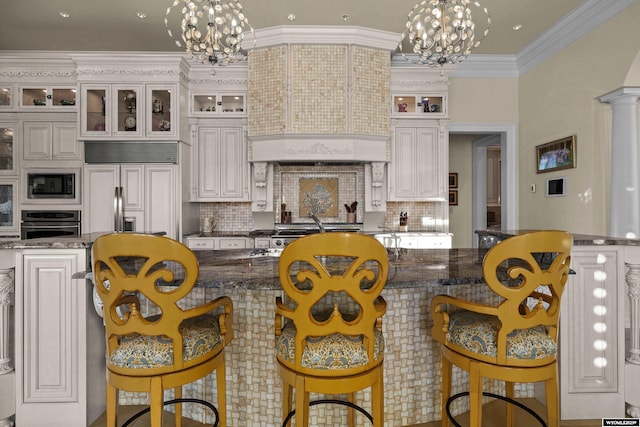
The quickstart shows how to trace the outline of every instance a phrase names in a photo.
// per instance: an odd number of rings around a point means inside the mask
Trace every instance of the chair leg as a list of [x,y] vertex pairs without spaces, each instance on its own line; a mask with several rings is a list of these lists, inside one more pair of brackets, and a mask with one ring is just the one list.
[[217,400],[218,405],[219,421],[219,427],[227,427],[226,404],[226,371],[224,357],[224,351],[221,355],[223,358],[221,362],[216,369]]
[[373,425],[375,427],[384,427],[384,391],[383,372],[382,365],[378,371],[379,373],[379,377],[377,382],[371,386],[372,407]]
[[282,404],[282,422],[292,410],[292,386],[283,380]]
[[152,377],[150,385],[150,427],[162,427],[163,403],[163,394],[162,379],[159,377]]
[[560,417],[560,412],[558,402],[558,385],[557,374],[553,378],[547,379],[545,382],[546,404],[547,408],[547,425],[550,427],[559,427]]
[[469,375],[469,393],[470,415],[470,420],[469,427],[481,427],[482,417],[482,378],[480,374],[479,365],[473,362],[470,364]]
[[442,380],[441,389],[441,423],[442,427],[449,427],[449,422],[448,417],[446,411],[446,403],[451,393],[451,387],[452,365],[450,361],[443,356],[441,359],[442,368],[441,373]]
[[297,376],[296,380],[295,391],[295,404],[296,414],[295,412],[296,427],[308,427],[309,403],[309,393],[306,392],[305,387],[305,380],[303,376]]
[[[510,404],[506,404],[506,423],[507,427],[514,427],[515,411],[514,405]],[[514,383],[506,381],[505,384],[505,396],[510,399],[514,399],[515,395],[514,390]]]
[[[351,427],[355,427],[355,420],[356,416],[355,412],[356,410],[352,408],[348,408],[348,426]],[[348,393],[347,396],[347,401],[352,404],[355,404],[355,400],[354,393]]]
[[118,391],[119,390],[110,384],[107,384],[106,393],[106,427],[116,427],[117,417]]
[[[182,404],[180,403],[176,403],[174,407],[175,409],[175,426],[178,427],[182,427]],[[174,399],[181,399],[182,397],[182,387],[180,386],[174,388]]]

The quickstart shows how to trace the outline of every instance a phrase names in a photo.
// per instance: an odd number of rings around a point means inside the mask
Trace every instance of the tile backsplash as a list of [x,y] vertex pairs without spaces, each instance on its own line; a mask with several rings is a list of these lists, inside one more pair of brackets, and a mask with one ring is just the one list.
[[[321,220],[326,223],[346,222],[347,211],[344,205],[350,205],[357,200],[356,222],[364,222],[364,165],[343,164],[345,165],[276,165],[274,169],[274,224],[281,222],[281,204],[286,203],[286,211],[292,212],[292,222],[314,222],[305,216],[306,209],[301,209],[302,202],[301,181],[317,178],[320,182],[330,182],[337,179],[337,187],[335,216],[321,216]],[[401,212],[407,213],[408,231],[446,231],[446,226],[442,220],[444,214],[443,209],[448,209],[447,203],[429,202],[387,202],[387,213],[379,226],[397,230],[399,225],[399,217]],[[239,203],[200,203],[200,217],[201,231],[208,231],[206,224],[207,220],[212,220],[215,225],[213,232],[239,232],[255,230],[250,202]]]

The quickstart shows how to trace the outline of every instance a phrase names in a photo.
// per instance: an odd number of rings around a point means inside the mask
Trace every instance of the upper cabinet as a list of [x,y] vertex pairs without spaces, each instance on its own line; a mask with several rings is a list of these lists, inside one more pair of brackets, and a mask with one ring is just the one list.
[[394,131],[392,147],[392,160],[390,164],[389,201],[408,201],[445,200],[446,195],[445,178],[448,174],[447,137],[442,126],[437,123],[397,123],[394,127]]
[[245,97],[244,93],[228,93],[230,94],[221,93],[201,92],[201,93],[191,93],[191,115],[197,117],[201,117],[242,116],[246,115],[246,110]]
[[19,108],[26,110],[41,110],[45,109],[66,110],[76,110],[77,91],[75,86],[64,87],[37,85],[20,86]]
[[13,107],[14,97],[14,90],[12,85],[0,84],[0,109],[9,109]]
[[16,175],[18,172],[15,153],[16,151],[16,135],[17,123],[0,123],[0,175]]
[[150,84],[81,84],[81,92],[80,135],[85,138],[98,139],[135,139],[148,138],[156,140],[161,139],[176,139],[176,101],[177,85],[173,84],[160,85]]
[[448,114],[447,107],[447,96],[444,94],[394,94],[392,98],[392,109],[391,114],[395,117],[422,117],[427,118],[444,117]]
[[247,145],[243,125],[230,126],[211,125],[198,126],[194,153],[196,157],[193,162],[197,167],[197,174],[194,178],[196,183],[197,193],[194,201],[207,202],[230,201],[249,201],[248,178]]
[[75,122],[25,122],[23,126],[23,158],[25,161],[38,160],[72,160],[79,161],[83,159],[83,145],[77,138],[77,126]]

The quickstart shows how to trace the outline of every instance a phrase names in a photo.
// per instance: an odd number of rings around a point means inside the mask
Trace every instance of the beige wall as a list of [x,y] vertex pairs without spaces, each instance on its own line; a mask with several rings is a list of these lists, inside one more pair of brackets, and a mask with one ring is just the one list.
[[453,248],[467,248],[472,247],[473,239],[475,239],[474,231],[472,227],[472,142],[477,139],[477,135],[451,135],[449,142],[449,171],[453,173],[458,173],[458,206],[449,206],[449,217],[450,231],[454,233],[453,240]]
[[[591,234],[608,234],[608,201],[610,167],[611,113],[610,105],[599,103],[599,97],[624,85],[640,85],[640,77],[637,64],[630,73],[633,63],[640,64],[640,1],[624,11],[519,78],[452,78],[449,93],[449,107],[451,123],[517,123],[518,169],[518,228],[560,228],[573,232]],[[537,174],[535,146],[571,135],[577,135],[577,168]],[[568,196],[548,198],[543,194],[547,178],[568,177]],[[454,160],[452,153],[451,170],[461,168],[455,164],[465,159]],[[535,183],[537,190],[534,194],[530,190],[531,185]]]
[[[598,97],[622,86],[629,69],[640,48],[640,4],[636,3],[624,11],[520,78],[519,177],[522,188],[528,188],[530,184],[537,184],[538,192],[520,191],[520,228],[560,228],[575,232],[593,234],[608,234],[608,218],[611,128],[611,110],[609,105],[600,103]],[[577,135],[577,168],[538,174],[535,167],[535,146],[570,135]],[[545,198],[543,189],[547,178],[568,177],[568,197]]]

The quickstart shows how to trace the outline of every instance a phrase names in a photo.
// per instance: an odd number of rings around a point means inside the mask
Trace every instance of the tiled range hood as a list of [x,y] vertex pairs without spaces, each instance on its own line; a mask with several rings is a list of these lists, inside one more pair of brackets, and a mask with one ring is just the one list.
[[254,211],[273,211],[270,188],[273,163],[296,162],[364,163],[366,170],[366,210],[385,210],[382,191],[385,165],[390,159],[390,59],[399,39],[399,34],[354,27],[302,27],[288,26],[271,28],[256,34],[257,46],[249,56],[248,85],[248,123],[249,159],[253,167]]

